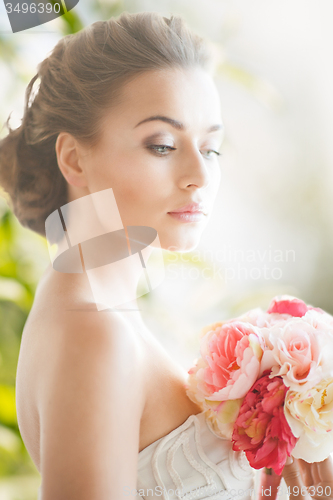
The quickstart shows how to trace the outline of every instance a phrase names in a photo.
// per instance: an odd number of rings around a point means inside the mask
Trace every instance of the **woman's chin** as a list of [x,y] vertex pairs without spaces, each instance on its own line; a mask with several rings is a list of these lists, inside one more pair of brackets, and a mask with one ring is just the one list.
[[192,236],[192,237],[173,239],[175,238],[168,238],[164,245],[162,240],[161,243],[161,247],[166,250],[173,252],[188,252],[192,251],[196,248],[200,241],[201,237],[201,231],[196,237]]

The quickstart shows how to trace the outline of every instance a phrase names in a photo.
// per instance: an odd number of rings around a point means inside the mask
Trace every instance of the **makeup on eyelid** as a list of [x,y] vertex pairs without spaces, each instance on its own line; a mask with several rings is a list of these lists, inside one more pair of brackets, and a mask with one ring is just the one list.
[[[167,139],[167,134],[159,133],[155,133],[150,135],[143,140],[143,144],[146,145],[157,145],[157,144],[170,145],[171,147],[172,139],[168,138]],[[167,143],[169,144],[164,144]]]

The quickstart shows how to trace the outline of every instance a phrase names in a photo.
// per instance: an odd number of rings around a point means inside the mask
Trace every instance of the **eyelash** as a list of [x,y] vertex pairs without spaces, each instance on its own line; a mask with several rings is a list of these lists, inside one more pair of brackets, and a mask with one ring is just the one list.
[[[175,150],[177,149],[170,146],[164,145],[150,145],[146,147],[151,150],[156,154],[159,156],[165,156],[165,154],[158,152],[157,152],[155,148],[166,148],[169,150]],[[214,153],[218,156],[222,155],[221,154],[220,152],[213,150],[209,150],[207,151],[211,151]]]

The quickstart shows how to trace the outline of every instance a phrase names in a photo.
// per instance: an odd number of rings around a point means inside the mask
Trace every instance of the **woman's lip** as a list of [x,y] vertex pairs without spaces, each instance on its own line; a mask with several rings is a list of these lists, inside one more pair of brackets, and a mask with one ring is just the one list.
[[185,205],[178,209],[173,210],[175,211],[170,211],[170,213],[174,213],[195,212],[201,212],[206,211],[205,208],[206,208],[204,204],[202,202],[198,203],[196,202],[192,202]]
[[167,212],[170,214],[200,214],[198,213],[203,214],[205,215],[204,212],[199,210],[200,211],[187,211],[171,212]]
[[195,212],[168,212],[169,215],[178,220],[182,222],[199,222],[203,220],[206,215],[201,211],[197,211]]
[[196,211],[189,211],[173,212],[166,212],[169,214],[201,214],[206,215],[208,214],[200,210]]

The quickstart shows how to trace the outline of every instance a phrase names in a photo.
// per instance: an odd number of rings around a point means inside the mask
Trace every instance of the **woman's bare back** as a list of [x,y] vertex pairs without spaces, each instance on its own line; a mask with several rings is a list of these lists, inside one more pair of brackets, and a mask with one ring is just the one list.
[[57,351],[58,343],[57,326],[62,324],[64,314],[70,313],[72,317],[86,315],[103,315],[103,319],[110,323],[110,330],[117,321],[128,326],[123,331],[127,341],[136,347],[143,373],[145,402],[140,422],[139,452],[150,444],[167,434],[180,425],[192,414],[197,414],[202,410],[187,397],[184,385],[187,375],[186,370],[176,363],[172,359],[143,323],[138,327],[124,314],[98,311],[93,303],[83,302],[75,291],[75,286],[64,286],[63,275],[51,271],[46,273],[41,281],[37,291],[34,304],[23,332],[16,377],[16,400],[19,428],[26,447],[39,472],[41,471],[40,462],[40,405],[44,404],[45,394],[41,389],[49,370],[49,364],[56,361],[52,355]]

